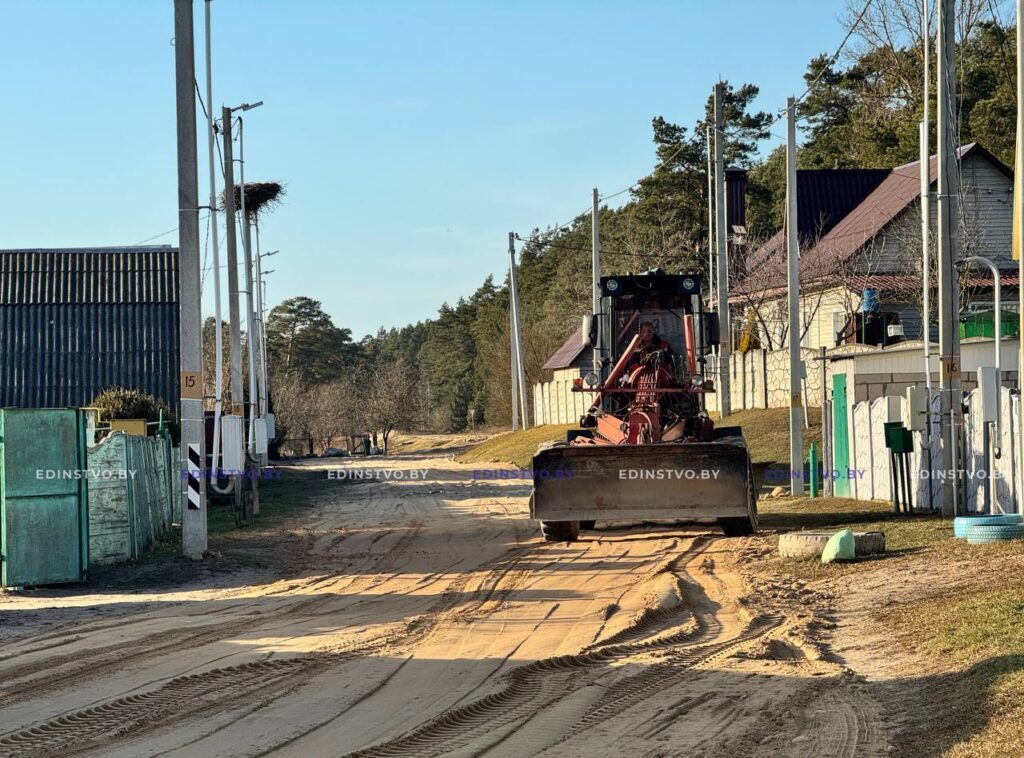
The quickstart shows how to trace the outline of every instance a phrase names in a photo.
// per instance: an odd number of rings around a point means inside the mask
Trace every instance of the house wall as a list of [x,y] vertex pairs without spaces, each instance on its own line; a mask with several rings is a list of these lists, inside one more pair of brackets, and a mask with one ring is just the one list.
[[[1005,175],[982,156],[975,154],[964,160],[961,167],[964,225],[961,243],[965,255],[982,255],[991,259],[1002,268],[1009,268],[1015,265],[1011,257],[1013,192],[1012,179]],[[884,228],[856,266],[865,269],[862,273],[889,273],[918,274],[921,269],[920,199],[917,199]],[[937,205],[934,187],[930,207],[930,232],[932,240],[937,239]]]
[[[829,349],[835,346],[834,313],[845,314],[849,302],[856,303],[860,296],[850,292],[844,287],[836,287],[827,290],[809,293],[801,297],[801,322],[808,325],[802,335],[801,347],[805,349],[816,350],[823,346]],[[759,308],[764,325],[759,325],[762,349],[767,349],[771,346],[777,349],[788,347],[788,334],[784,340],[781,336],[787,322],[787,305],[785,300],[779,300],[769,305],[763,305]],[[746,318],[746,312],[752,309],[748,306],[741,317],[741,321]],[[771,335],[770,342],[767,334]]]
[[[972,154],[962,162],[962,189],[965,223],[962,243],[965,255],[982,255],[991,259],[1002,269],[1012,268],[1017,264],[1011,259],[1013,188],[1011,180],[981,155]],[[848,264],[849,273],[921,275],[920,199],[917,199],[887,225],[871,243]],[[841,286],[816,294],[802,295],[801,302],[802,320],[812,322],[800,345],[805,348],[834,347],[833,313],[859,307],[862,295]],[[922,321],[918,298],[882,299],[882,310],[899,313],[906,339],[921,339]],[[782,297],[759,306],[761,316],[767,325],[775,348],[785,347],[777,340],[786,321],[786,298]],[[930,205],[932,239],[937,235],[937,203],[933,201]],[[1004,293],[1004,302],[1016,301],[1015,289]],[[931,338],[937,339],[937,327],[932,323]],[[768,347],[767,340],[763,340],[763,347]]]

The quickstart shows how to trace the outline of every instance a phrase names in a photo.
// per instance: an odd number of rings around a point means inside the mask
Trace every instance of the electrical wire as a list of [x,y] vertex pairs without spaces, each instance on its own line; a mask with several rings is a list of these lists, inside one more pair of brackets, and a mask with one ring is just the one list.
[[[166,237],[173,234],[179,229],[176,225],[175,227],[162,232],[158,235],[154,235],[153,237],[148,237],[130,246],[134,248],[149,242],[153,242],[154,240],[158,240],[162,237]],[[205,221],[211,216],[208,212],[200,221]]]
[[[223,155],[220,142],[216,137],[220,132],[217,127],[217,123],[215,119],[214,124],[215,137],[214,142],[218,156],[222,178],[226,178],[226,174]],[[199,87],[198,81],[194,78],[194,83],[197,97],[204,115],[209,120],[209,115]]]
[[145,239],[135,243],[131,246],[140,246],[150,241],[158,239],[174,232],[178,231],[179,226],[177,226],[166,231]]

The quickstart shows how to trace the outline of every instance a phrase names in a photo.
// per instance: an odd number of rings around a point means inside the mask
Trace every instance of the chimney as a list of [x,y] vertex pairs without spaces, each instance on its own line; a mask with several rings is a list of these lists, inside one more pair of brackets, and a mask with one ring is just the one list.
[[746,275],[746,257],[745,252],[746,236],[746,202],[747,170],[736,167],[728,167],[725,172],[726,220],[726,229],[730,266],[730,280],[734,276],[741,278]]

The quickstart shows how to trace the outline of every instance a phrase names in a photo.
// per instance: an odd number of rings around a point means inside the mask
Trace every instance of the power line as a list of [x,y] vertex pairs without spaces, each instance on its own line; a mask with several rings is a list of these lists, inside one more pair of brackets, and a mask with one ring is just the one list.
[[[178,231],[179,227],[177,226],[170,229],[135,243],[131,246],[137,246],[142,245],[153,240],[155,240],[173,233]],[[202,219],[203,220],[209,219],[209,214]]]
[[[222,177],[226,177],[223,155],[221,149],[220,141],[216,139],[216,134],[220,133],[217,128],[215,119],[214,124],[215,137],[214,142],[217,151]],[[198,84],[198,80],[194,79],[195,91],[203,113],[206,118],[209,119],[209,115]]]
[[166,231],[145,239],[135,243],[133,246],[139,246],[151,241],[155,240],[177,231],[179,227],[177,226],[173,228]]
[[[829,67],[835,64],[846,45],[865,17],[874,0],[867,0],[848,31],[836,49],[802,94],[795,101],[795,105],[800,104],[816,85]],[[696,129],[691,137],[683,141],[671,155],[658,161],[650,173],[622,189],[610,194],[600,196],[599,200],[604,201],[619,196],[636,188],[642,180],[673,160],[686,148],[697,143],[701,136]],[[592,208],[588,207],[567,222],[550,227],[542,233],[556,233],[592,212]],[[765,127],[769,135],[779,140],[784,139],[769,130],[786,115],[786,110],[781,110]],[[538,232],[526,240],[516,235],[516,239],[525,243],[535,240],[542,232]],[[738,133],[712,127],[716,133],[726,136]]]

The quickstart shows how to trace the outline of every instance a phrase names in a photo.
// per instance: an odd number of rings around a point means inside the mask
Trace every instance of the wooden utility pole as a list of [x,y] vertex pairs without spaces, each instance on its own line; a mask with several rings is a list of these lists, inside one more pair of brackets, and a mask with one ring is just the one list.
[[723,419],[731,413],[729,362],[731,334],[729,319],[728,290],[728,264],[726,234],[724,144],[725,139],[723,109],[724,85],[720,82],[714,88],[715,152],[715,198],[716,220],[715,226],[717,258],[717,304],[720,328],[718,393],[720,414]]
[[791,97],[787,100],[786,198],[785,220],[788,270],[788,293],[790,401],[789,406],[791,495],[796,496],[804,494],[803,461],[803,396],[801,390],[804,366],[800,351],[801,322],[799,304],[799,268],[798,207],[796,163],[796,109],[795,98]]
[[959,480],[956,449],[962,416],[961,409],[960,353],[958,325],[959,311],[959,286],[955,272],[955,263],[960,259],[959,218],[959,180],[957,169],[955,68],[955,16],[953,0],[938,0],[937,171],[937,219],[938,233],[937,246],[940,377],[942,420],[946,427],[942,438],[941,468],[953,475],[944,480],[941,501],[943,515],[950,516],[957,514]]
[[174,0],[178,196],[179,234],[179,299],[181,455],[187,474],[181,505],[183,555],[200,560],[207,549],[207,522],[203,401],[201,289],[197,137],[194,89],[195,83],[193,0]]

